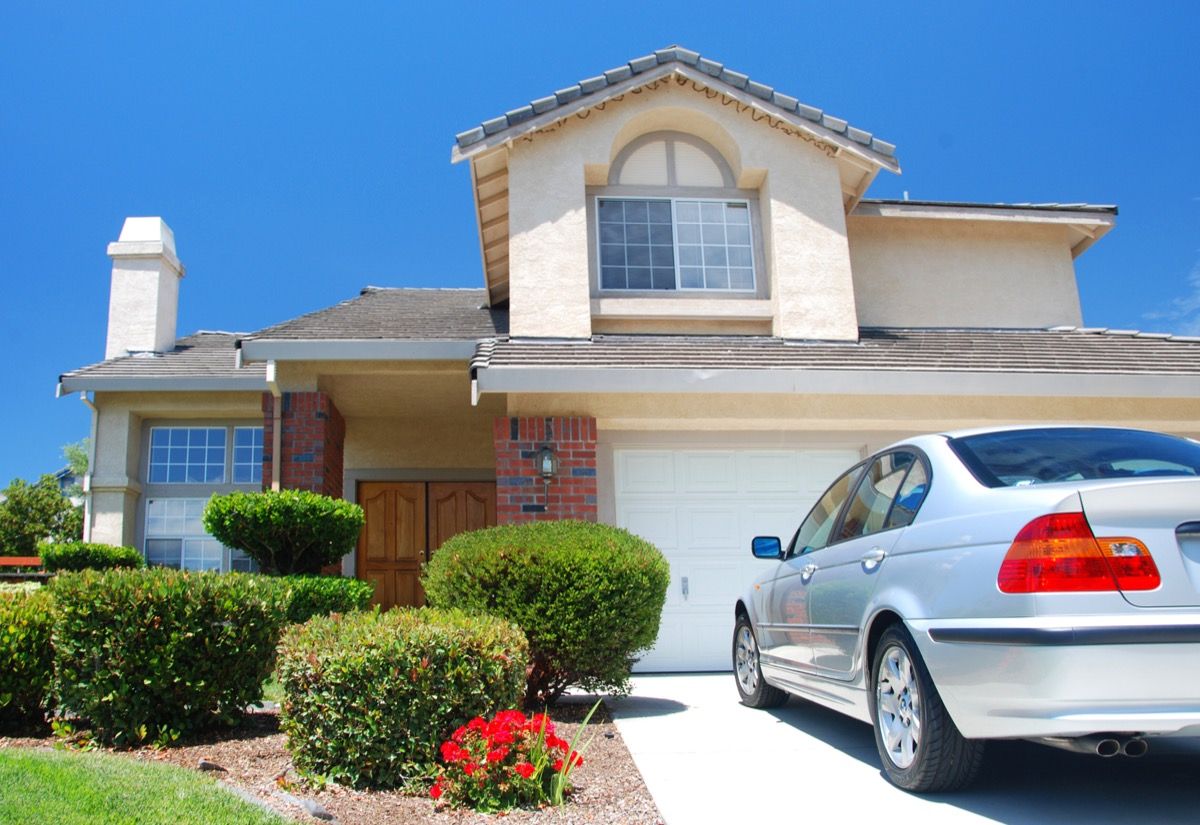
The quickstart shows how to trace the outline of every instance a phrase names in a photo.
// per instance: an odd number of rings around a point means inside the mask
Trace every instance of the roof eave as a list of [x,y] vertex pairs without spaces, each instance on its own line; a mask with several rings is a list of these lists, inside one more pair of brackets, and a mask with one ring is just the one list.
[[241,347],[243,362],[280,361],[435,361],[442,360],[469,362],[475,351],[479,338],[453,340],[433,339],[243,339]]
[[157,392],[218,391],[262,391],[265,387],[264,375],[208,377],[171,375],[159,376],[109,376],[65,375],[60,377],[59,394],[93,391],[100,392],[132,392],[153,391]]

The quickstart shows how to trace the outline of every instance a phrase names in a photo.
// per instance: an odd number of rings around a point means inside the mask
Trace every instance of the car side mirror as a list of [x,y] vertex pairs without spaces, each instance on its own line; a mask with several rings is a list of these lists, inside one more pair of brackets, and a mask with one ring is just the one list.
[[753,538],[751,546],[752,554],[755,558],[764,559],[779,560],[782,556],[782,548],[780,539],[776,537],[759,536]]

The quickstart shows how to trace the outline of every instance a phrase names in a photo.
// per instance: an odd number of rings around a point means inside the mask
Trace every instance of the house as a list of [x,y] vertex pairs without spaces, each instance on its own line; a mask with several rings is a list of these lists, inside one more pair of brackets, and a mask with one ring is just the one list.
[[159,218],[129,218],[108,252],[114,263],[106,359],[61,376],[60,392],[80,393],[94,411],[95,460],[86,479],[89,539],[138,546],[152,562],[193,568],[248,569],[251,562],[205,535],[198,515],[211,492],[301,487],[356,501],[366,509],[367,526],[341,571],[373,581],[383,605],[418,602],[418,565],[452,533],[488,524],[557,518],[593,519],[625,526],[655,542],[672,562],[672,581],[658,644],[640,666],[649,670],[727,668],[734,596],[758,570],[746,547],[753,534],[788,535],[831,478],[868,451],[915,432],[997,423],[1090,422],[1200,435],[1200,339],[1083,327],[1073,261],[1115,226],[1116,207],[1084,204],[987,204],[866,199],[875,175],[900,173],[894,145],[690,50],[671,46],[490,119],[456,136],[451,160],[468,165],[484,271],[483,289],[367,288],[340,304],[247,334],[202,332],[179,338],[175,329],[180,264],[170,229]]

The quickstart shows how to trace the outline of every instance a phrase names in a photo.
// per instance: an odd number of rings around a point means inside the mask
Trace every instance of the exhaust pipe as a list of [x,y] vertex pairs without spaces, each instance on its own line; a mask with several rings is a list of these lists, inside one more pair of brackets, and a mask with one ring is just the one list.
[[1037,742],[1064,750],[1109,758],[1117,756],[1122,752],[1122,746],[1119,740],[1111,736],[1085,736],[1083,737],[1047,737],[1036,739]]
[[1046,737],[1033,740],[1042,744],[1073,752],[1099,756],[1103,758],[1110,758],[1120,755],[1132,758],[1140,758],[1148,752],[1149,744],[1142,736],[1095,735],[1078,737]]
[[1139,758],[1145,755],[1149,749],[1149,744],[1147,740],[1141,737],[1133,737],[1126,741],[1122,747],[1122,754],[1127,757],[1134,758]]

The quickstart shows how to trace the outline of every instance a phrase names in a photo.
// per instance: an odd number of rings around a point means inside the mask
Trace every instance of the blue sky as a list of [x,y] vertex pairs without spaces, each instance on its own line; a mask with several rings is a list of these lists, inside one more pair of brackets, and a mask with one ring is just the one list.
[[5,339],[0,483],[58,468],[60,446],[87,435],[89,417],[76,398],[54,399],[57,374],[103,357],[110,267],[105,251],[127,215],[162,215],[173,228],[188,273],[181,290],[179,329],[252,330],[353,296],[363,286],[480,286],[482,279],[466,168],[448,163],[453,134],[501,112],[673,42],[685,45],[896,143],[904,175],[880,174],[869,196],[977,201],[1117,203],[1118,228],[1076,262],[1086,321],[1089,325],[1200,334],[1200,164],[1197,160],[1200,13],[1194,3],[960,2],[731,4],[690,2],[556,4],[242,3],[8,3],[0,14],[0,329]]

